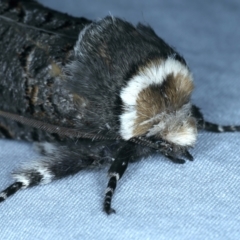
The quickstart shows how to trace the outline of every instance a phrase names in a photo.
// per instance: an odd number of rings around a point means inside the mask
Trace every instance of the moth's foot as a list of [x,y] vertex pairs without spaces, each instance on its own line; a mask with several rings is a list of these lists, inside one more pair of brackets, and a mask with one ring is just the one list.
[[117,212],[112,208],[107,206],[104,207],[104,212],[108,213],[106,214],[109,215],[113,213],[115,214]]

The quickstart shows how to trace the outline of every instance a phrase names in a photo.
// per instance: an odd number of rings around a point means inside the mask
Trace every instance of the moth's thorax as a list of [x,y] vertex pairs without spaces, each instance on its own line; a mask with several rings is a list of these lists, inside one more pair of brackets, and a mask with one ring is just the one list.
[[123,111],[120,117],[120,133],[123,138],[127,140],[133,137],[144,135],[148,137],[152,136],[162,138],[177,145],[186,146],[191,146],[195,143],[197,133],[195,120],[191,115],[191,104],[189,102],[193,88],[193,83],[191,74],[187,66],[172,58],[169,58],[165,60],[157,60],[150,63],[145,67],[141,67],[137,73],[132,77],[122,89],[120,94],[123,104]]

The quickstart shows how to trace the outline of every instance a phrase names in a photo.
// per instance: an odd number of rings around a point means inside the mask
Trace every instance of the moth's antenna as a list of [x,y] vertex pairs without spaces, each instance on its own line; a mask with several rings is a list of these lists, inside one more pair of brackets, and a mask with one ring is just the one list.
[[136,143],[136,144],[145,146],[156,149],[160,149],[159,148],[162,142],[163,144],[164,142],[165,141],[160,141],[159,139],[158,143],[155,143],[150,140],[147,139],[142,137],[135,137],[137,138],[133,138],[128,141],[130,141]]
[[[34,119],[29,118],[16,114],[3,111],[0,110],[0,116],[29,126],[35,128],[51,133],[57,133],[57,134],[69,137],[80,138],[86,138],[98,140],[123,140],[120,136],[118,137],[107,137],[102,135],[87,133],[79,131],[76,129],[59,126],[58,126]],[[128,140],[128,141],[133,142],[137,144],[149,147],[156,149],[159,149],[159,144],[153,142],[147,139],[142,137],[137,137],[139,138],[133,138]]]
[[0,110],[0,116],[10,119],[23,124],[51,133],[55,133],[69,137],[83,138],[87,138],[100,140],[101,139],[110,140],[114,140],[118,138],[115,138],[107,137],[95,134],[87,133],[82,132],[75,129],[64,127],[62,127],[47,123],[34,119],[24,117],[20,115],[15,114],[3,111]]

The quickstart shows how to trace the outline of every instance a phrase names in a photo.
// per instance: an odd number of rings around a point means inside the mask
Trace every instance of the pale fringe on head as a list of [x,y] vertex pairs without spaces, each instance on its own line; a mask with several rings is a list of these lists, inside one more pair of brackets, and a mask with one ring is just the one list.
[[[191,109],[191,104],[189,103],[187,104],[186,104],[180,109],[174,113],[168,114],[165,112],[156,116],[155,118],[149,120],[156,122],[157,119],[158,123],[158,124],[153,125],[153,127],[148,131],[147,136],[148,137],[156,135],[161,135],[161,137],[170,142],[172,142],[178,145],[185,146],[191,146],[195,144],[197,136],[196,125],[196,124],[194,120],[189,114],[189,113]],[[149,122],[148,120],[147,123]]]
[[190,126],[186,121],[181,128],[177,129],[176,128],[176,132],[172,131],[169,131],[169,132],[165,137],[166,140],[175,144],[178,145],[185,147],[188,146],[186,147],[194,146],[197,136],[197,131],[195,127]]
[[121,91],[120,95],[123,103],[124,109],[123,113],[120,117],[120,124],[121,122],[120,130],[120,134],[123,139],[128,140],[135,135],[133,134],[134,130],[134,126],[137,116],[136,103],[139,93],[144,89],[148,87],[153,84],[161,85],[169,74],[173,74],[175,76],[180,73],[183,76],[185,76],[192,80],[191,74],[186,66],[182,64],[178,61],[172,58],[169,58],[165,61],[159,61],[158,65],[155,61],[152,66],[148,64],[148,66],[144,68],[140,69],[139,73],[129,80],[127,84]]

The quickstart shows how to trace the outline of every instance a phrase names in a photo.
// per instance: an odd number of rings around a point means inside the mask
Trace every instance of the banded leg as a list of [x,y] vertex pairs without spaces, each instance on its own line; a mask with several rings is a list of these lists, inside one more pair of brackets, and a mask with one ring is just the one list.
[[13,174],[13,178],[17,181],[11,185],[4,190],[0,193],[0,202],[2,202],[8,198],[9,197],[13,195],[20,190],[33,186],[50,183],[54,178],[54,173],[50,171],[49,166],[50,168],[50,163],[47,165],[44,164],[45,159],[41,159],[41,161],[34,162],[34,163],[28,166],[26,166],[22,168],[18,171],[14,173]]
[[[89,142],[83,142],[77,146],[74,146],[74,149],[66,146],[55,146],[49,143],[41,144],[41,147],[38,149],[46,156],[39,160],[26,165],[17,171],[13,173],[13,178],[17,181],[0,193],[0,202],[2,202],[20,190],[33,186],[47,184],[54,180],[62,178],[66,176],[72,175],[89,166],[96,163],[97,161],[102,159],[101,156],[96,155],[97,151],[93,144],[89,139]],[[88,149],[96,150],[95,155]]]
[[0,202],[2,202],[8,198],[10,196],[14,194],[19,190],[23,188],[24,188],[24,186],[22,182],[15,182],[15,183],[11,185],[0,193]]
[[220,133],[227,132],[236,132],[240,131],[240,125],[234,126],[235,125],[230,125],[222,126],[218,124],[212,123],[204,120],[203,114],[201,113],[199,108],[193,105],[192,107],[192,111],[193,115],[198,121],[198,128],[201,129],[212,132]]
[[134,150],[134,146],[131,144],[127,143],[120,151],[116,159],[112,164],[109,170],[109,176],[110,178],[106,189],[104,203],[104,211],[108,214],[115,213],[115,210],[111,208],[111,203],[113,195],[117,185],[118,180],[122,177],[124,173],[127,168],[129,160],[133,156],[132,153]]
[[204,124],[204,130],[208,131],[221,133],[226,132],[236,132],[240,131],[240,126],[229,125],[223,126],[209,122],[205,121]]

